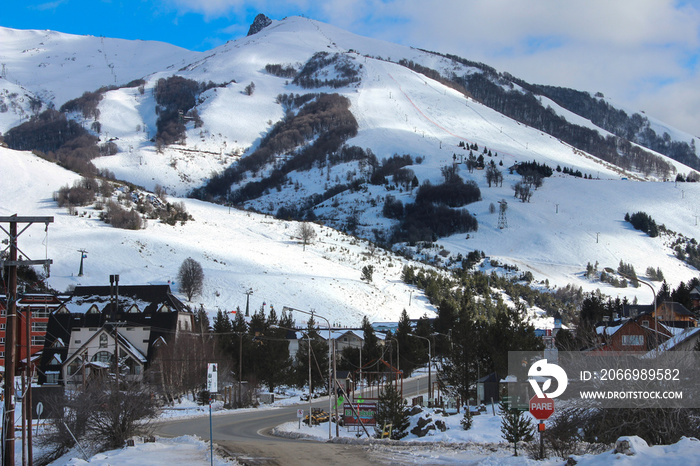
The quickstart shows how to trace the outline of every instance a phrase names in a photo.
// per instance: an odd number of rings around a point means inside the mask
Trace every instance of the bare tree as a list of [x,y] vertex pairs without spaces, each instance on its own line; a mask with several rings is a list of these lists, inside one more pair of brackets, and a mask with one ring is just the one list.
[[123,447],[127,439],[141,435],[150,435],[152,429],[149,421],[157,415],[158,411],[155,402],[150,395],[151,391],[148,386],[137,382],[123,382],[119,390],[113,390],[107,380],[93,379],[83,392],[76,392],[57,398],[53,410],[57,415],[56,421],[40,443],[46,448],[43,460],[49,461],[61,455],[74,446],[73,436],[77,437],[81,443],[85,442],[93,449],[100,451]]
[[316,236],[316,232],[312,225],[308,222],[304,222],[298,225],[297,234],[301,240],[303,245],[303,249],[305,252],[305,246],[313,241]]
[[155,383],[159,383],[166,399],[170,402],[180,398],[189,391],[195,399],[197,391],[203,387],[206,380],[207,363],[213,360],[213,343],[208,335],[204,336],[192,334],[183,334],[160,346],[156,353],[153,365]]
[[186,294],[188,301],[190,301],[193,296],[201,293],[203,285],[204,275],[201,264],[190,257],[185,259],[181,265],[178,273],[179,289]]
[[529,202],[532,195],[531,189],[529,184],[521,182],[517,182],[513,187],[515,193],[515,197],[519,198],[523,202]]

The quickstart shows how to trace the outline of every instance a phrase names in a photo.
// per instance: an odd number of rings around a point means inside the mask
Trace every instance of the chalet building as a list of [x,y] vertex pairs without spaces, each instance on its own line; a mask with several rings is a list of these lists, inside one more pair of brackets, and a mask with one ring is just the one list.
[[[59,308],[67,298],[48,294],[22,294],[19,298],[16,305],[17,314],[15,340],[17,344],[17,366],[23,364],[27,357],[27,325],[29,325],[29,355],[33,356],[43,350],[46,332],[50,314]],[[0,357],[4,363],[8,304],[6,296],[0,296]]]
[[675,333],[673,328],[669,328],[665,325],[655,320],[653,315],[647,313],[625,321],[621,321],[616,324],[598,327],[599,345],[594,351],[630,351],[647,352],[662,344],[673,337]]
[[696,286],[689,293],[691,305],[691,310],[696,312],[700,312],[700,286]]
[[631,304],[627,303],[623,305],[622,315],[619,317],[626,318],[635,318],[645,313],[652,314],[655,310],[653,304],[646,305],[640,304]]
[[119,373],[124,379],[140,380],[153,358],[154,350],[181,332],[193,331],[194,315],[172,294],[168,285],[147,285],[143,286],[119,286],[118,303],[115,307],[109,286],[76,287],[71,299],[62,304],[49,318],[44,349],[41,356],[39,383],[45,385],[58,385],[74,388],[82,386],[107,373],[113,372],[115,354],[118,350]]
[[697,326],[697,319],[693,313],[680,303],[674,302],[663,302],[658,305],[654,313],[654,317],[668,326],[679,328],[693,328]]
[[[349,347],[359,349],[363,348],[364,342],[364,333],[362,329],[344,329],[342,330],[332,330],[330,337],[335,343],[336,354],[339,358],[344,349]],[[290,356],[293,361],[299,349],[300,342],[306,341],[306,332],[297,330],[287,332],[286,338],[289,342],[289,348]],[[321,328],[317,330],[318,337],[328,344],[328,331]],[[376,336],[380,345],[384,344],[385,335],[377,331]],[[307,343],[301,343],[302,345]]]

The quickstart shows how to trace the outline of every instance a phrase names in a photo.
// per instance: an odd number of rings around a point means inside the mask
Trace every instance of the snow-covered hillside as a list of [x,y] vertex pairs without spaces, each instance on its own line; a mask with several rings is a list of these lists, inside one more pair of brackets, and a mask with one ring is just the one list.
[[[190,256],[201,264],[205,275],[203,294],[193,298],[192,306],[197,309],[201,302],[208,311],[245,309],[246,291],[251,290],[250,305],[253,312],[265,304],[267,311],[272,305],[280,312],[283,306],[314,311],[338,325],[358,325],[365,314],[373,321],[397,320],[403,308],[415,319],[425,314],[433,316],[433,309],[420,293],[402,283],[400,276],[405,260],[396,256],[369,249],[366,243],[324,227],[316,227],[317,239],[304,249],[297,236],[298,223],[281,221],[268,216],[243,212],[194,200],[182,199],[194,220],[174,227],[152,221],[144,230],[134,231],[113,228],[98,219],[99,213],[93,209],[78,209],[78,216],[72,216],[53,201],[53,193],[62,186],[71,185],[78,176],[30,154],[0,148],[0,153],[5,181],[0,184],[0,216],[54,216],[54,221],[45,232],[44,225],[32,225],[20,238],[19,247],[32,259],[53,259],[48,284],[61,292],[75,285],[108,285],[110,274],[119,274],[121,285],[173,282],[172,289],[178,293],[176,278],[181,263]],[[371,284],[360,280],[363,265],[373,265],[375,270]],[[84,276],[78,277],[80,258],[79,249],[85,249]],[[308,317],[298,312],[293,318],[302,325]]]
[[[68,100],[78,97],[85,91],[93,91],[103,86],[119,86],[156,72],[169,70],[172,74],[180,67],[202,55],[169,44],[150,41],[133,41],[90,36],[80,36],[45,30],[18,30],[0,27],[0,60],[3,76],[0,80],[0,89],[4,89],[13,83],[22,87],[44,102],[44,110],[49,103],[58,108]],[[0,131],[4,131],[9,128],[4,126]]]
[[[656,222],[690,238],[698,237],[699,184],[663,182],[639,173],[627,172],[488,108],[452,88],[396,63],[404,58],[447,75],[477,73],[477,69],[431,53],[363,37],[306,18],[292,17],[273,23],[255,35],[229,42],[206,53],[189,52],[166,44],[68,35],[45,31],[0,30],[0,61],[6,64],[2,92],[37,97],[57,105],[100,87],[145,78],[145,86],[108,90],[99,104],[100,139],[114,141],[120,152],[94,160],[95,165],[148,190],[164,186],[170,195],[182,197],[239,159],[252,153],[272,127],[286,116],[276,97],[284,93],[336,92],[348,99],[359,130],[347,143],[372,150],[378,159],[406,154],[423,161],[409,166],[420,181],[441,182],[441,169],[467,156],[463,143],[487,147],[505,178],[501,187],[488,187],[483,171],[468,172],[462,163],[459,176],[477,182],[483,199],[466,207],[479,221],[479,231],[440,239],[437,243],[455,256],[478,249],[499,262],[515,265],[551,286],[577,285],[589,291],[601,288],[604,293],[650,300],[649,289],[617,289],[582,277],[588,262],[616,268],[621,260],[634,266],[640,277],[648,267],[660,268],[671,286],[699,275],[697,270],[676,259],[663,238],[650,238],[623,221],[625,214],[646,211]],[[210,309],[230,309],[245,302],[245,290],[253,288],[252,303],[315,309],[345,324],[356,324],[365,313],[375,320],[394,320],[408,303],[409,289],[399,282],[402,260],[392,256],[368,257],[366,244],[318,226],[318,242],[304,252],[293,238],[297,224],[181,198],[196,221],[172,227],[153,222],[137,233],[113,229],[93,218],[98,214],[86,209],[86,217],[70,217],[51,202],[52,193],[77,177],[24,153],[1,150],[3,173],[12,173],[10,184],[2,184],[1,213],[56,215],[47,250],[54,263],[49,284],[60,290],[77,283],[104,284],[109,274],[120,273],[124,283],[166,282],[173,279],[182,260],[190,256],[203,263],[208,278],[201,301]],[[200,95],[196,108],[203,125],[187,122],[186,142],[156,149],[156,104],[152,91],[158,80],[175,74],[200,82],[217,84]],[[371,239],[375,230],[386,231],[397,224],[380,214],[387,193],[407,204],[414,199],[409,191],[367,184],[362,191],[345,191],[317,206],[317,214],[330,225],[340,227],[350,215],[357,215],[359,235]],[[269,213],[327,190],[332,180],[349,181],[364,169],[358,162],[289,173],[289,184],[246,203],[246,207]],[[337,88],[304,89],[266,71],[266,65],[277,64],[300,70],[316,52],[338,53],[358,71],[359,81]],[[582,179],[554,172],[525,204],[513,198],[512,186],[521,178],[507,169],[525,160],[578,170],[594,179]],[[32,113],[27,100],[21,111],[0,113],[0,130],[5,131]],[[550,101],[553,111],[576,124],[608,133]],[[361,266],[371,263],[380,271],[371,285],[359,281]],[[489,213],[502,200],[508,201],[507,228],[498,228],[498,214]],[[89,251],[84,278],[75,277],[81,247]],[[408,314],[417,317],[433,308],[415,297]],[[666,158],[680,174],[690,172],[684,165]],[[91,122],[80,115],[70,115],[88,128]],[[692,139],[674,131],[678,139]],[[256,90],[245,92],[252,82]]]

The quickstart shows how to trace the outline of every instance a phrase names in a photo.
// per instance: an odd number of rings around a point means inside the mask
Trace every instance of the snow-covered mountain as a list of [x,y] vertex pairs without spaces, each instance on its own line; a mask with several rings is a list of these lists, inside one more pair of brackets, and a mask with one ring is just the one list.
[[[190,52],[167,44],[69,35],[46,31],[22,31],[0,28],[0,111],[0,131],[6,132],[34,114],[105,86],[96,116],[73,111],[67,114],[102,141],[113,141],[119,152],[92,160],[96,167],[150,191],[163,186],[171,196],[183,197],[229,167],[249,158],[301,110],[280,96],[335,92],[347,101],[358,130],[344,144],[371,151],[379,162],[395,155],[409,155],[413,164],[406,166],[420,183],[441,184],[445,167],[456,167],[461,178],[477,184],[482,198],[464,207],[478,220],[478,230],[437,239],[432,248],[401,244],[417,256],[440,264],[478,249],[498,263],[515,265],[551,287],[567,285],[650,301],[649,289],[615,288],[583,277],[588,262],[616,268],[621,261],[632,264],[641,277],[648,266],[661,269],[671,286],[699,275],[697,270],[674,257],[670,236],[651,238],[625,223],[624,214],[644,211],[669,230],[688,238],[697,238],[699,183],[662,182],[694,171],[690,167],[645,148],[654,158],[649,171],[607,160],[508,116],[474,99],[469,89],[455,84],[470,82],[469,76],[487,76],[503,90],[537,100],[547,112],[608,139],[613,134],[546,96],[532,93],[527,84],[495,74],[484,65],[363,37],[306,18],[290,17],[204,53]],[[1,149],[0,159],[8,181],[0,184],[0,215],[55,215],[46,252],[54,260],[49,283],[59,290],[73,284],[104,284],[109,274],[121,273],[123,283],[163,282],[173,279],[182,260],[190,256],[204,263],[207,280],[201,302],[209,309],[234,307],[245,302],[245,291],[253,287],[252,303],[315,309],[335,321],[355,325],[365,313],[375,320],[395,320],[403,307],[415,318],[433,308],[412,293],[399,279],[404,259],[371,251],[366,244],[319,225],[317,243],[303,251],[294,239],[296,223],[181,198],[195,220],[171,227],[152,221],[141,231],[116,230],[100,222],[91,208],[78,209],[82,216],[70,216],[52,202],[52,193],[78,177],[27,153]],[[375,166],[365,160],[349,159],[334,164],[325,160],[285,172],[282,182],[242,202],[243,207],[274,215],[281,208],[306,206],[323,224],[371,239],[387,238],[401,223],[382,214],[388,194],[405,205],[415,202],[415,189],[388,176],[386,182],[369,183]],[[176,144],[157,144],[161,112],[153,89],[173,74],[204,85],[196,95],[195,112],[184,112],[185,138]],[[508,169],[518,163],[531,162],[583,173],[586,179],[555,171],[526,203],[513,198],[513,187],[522,177]],[[285,149],[229,184],[232,192],[254,181],[263,181],[320,138],[318,133],[290,149]],[[502,172],[503,183],[489,187],[483,170],[468,170],[464,162],[472,145]],[[651,119],[648,126],[692,148],[700,141]],[[86,276],[75,277],[80,248],[89,250]],[[373,263],[376,279],[370,284],[360,281],[360,268]],[[302,74],[316,82],[308,89],[292,79]],[[506,200],[505,220],[493,207]],[[44,232],[33,232],[23,241],[37,242]],[[28,251],[43,253],[43,244],[26,245]]]

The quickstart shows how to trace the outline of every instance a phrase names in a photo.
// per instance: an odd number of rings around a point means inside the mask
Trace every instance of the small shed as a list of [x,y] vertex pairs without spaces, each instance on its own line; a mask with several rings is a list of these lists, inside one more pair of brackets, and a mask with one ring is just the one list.
[[499,402],[499,378],[496,371],[477,380],[476,389],[477,405],[484,403],[495,403]]

